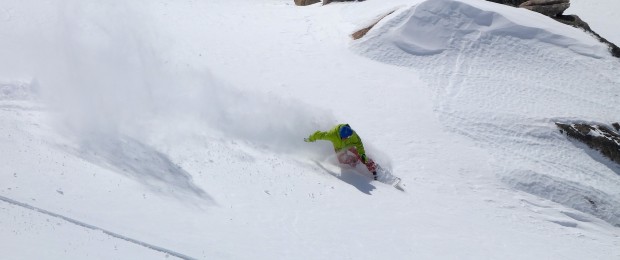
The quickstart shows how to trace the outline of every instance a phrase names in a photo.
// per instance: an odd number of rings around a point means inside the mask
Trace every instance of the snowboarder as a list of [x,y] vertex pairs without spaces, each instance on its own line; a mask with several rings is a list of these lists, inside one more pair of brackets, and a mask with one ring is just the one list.
[[325,132],[321,131],[317,131],[303,140],[306,142],[314,142],[317,140],[324,140],[331,141],[334,147],[338,159],[340,163],[349,165],[354,167],[361,161],[373,175],[375,181],[377,178],[377,166],[374,161],[366,156],[364,147],[360,137],[357,134],[348,124],[339,124],[330,130]]

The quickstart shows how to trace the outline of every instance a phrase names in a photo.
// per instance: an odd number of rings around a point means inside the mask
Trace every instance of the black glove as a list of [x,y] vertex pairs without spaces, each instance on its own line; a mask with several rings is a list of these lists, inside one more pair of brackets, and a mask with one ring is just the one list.
[[373,173],[374,180],[377,180],[377,176],[378,178],[377,173],[375,170]]

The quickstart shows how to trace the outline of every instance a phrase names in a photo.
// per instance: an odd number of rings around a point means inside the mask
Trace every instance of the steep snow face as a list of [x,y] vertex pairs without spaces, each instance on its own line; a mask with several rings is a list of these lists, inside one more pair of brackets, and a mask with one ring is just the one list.
[[423,72],[421,77],[430,85],[435,94],[434,105],[444,125],[455,131],[471,138],[494,155],[496,172],[506,183],[517,188],[598,216],[615,225],[620,225],[620,194],[616,193],[620,187],[619,168],[560,135],[552,122],[580,119],[610,122],[617,120],[620,82],[620,63],[608,54],[606,48],[581,30],[561,25],[542,15],[525,10],[496,5],[480,1],[437,0],[424,2],[394,15],[369,34],[367,39],[353,45],[354,50],[372,59],[417,69]]

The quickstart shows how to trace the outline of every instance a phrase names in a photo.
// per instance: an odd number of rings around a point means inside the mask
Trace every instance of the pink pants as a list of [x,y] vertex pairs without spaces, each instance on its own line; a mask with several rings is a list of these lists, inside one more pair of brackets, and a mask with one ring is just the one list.
[[[347,150],[342,150],[339,152],[337,152],[339,162],[343,164],[348,164],[354,167],[361,161],[360,155],[355,147],[352,147]],[[376,165],[372,159],[368,158],[367,159],[365,165],[370,172],[375,172],[376,170]]]

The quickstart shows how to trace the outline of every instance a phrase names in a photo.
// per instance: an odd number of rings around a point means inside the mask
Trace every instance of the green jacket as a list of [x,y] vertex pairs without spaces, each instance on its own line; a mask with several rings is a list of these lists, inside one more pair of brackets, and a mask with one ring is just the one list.
[[365,150],[362,142],[360,138],[354,130],[353,133],[349,138],[342,140],[339,135],[339,131],[340,127],[346,124],[339,124],[330,130],[325,132],[317,131],[308,137],[308,141],[313,142],[317,140],[324,140],[331,141],[333,145],[336,152],[339,152],[350,148],[355,147],[360,157],[365,158]]

